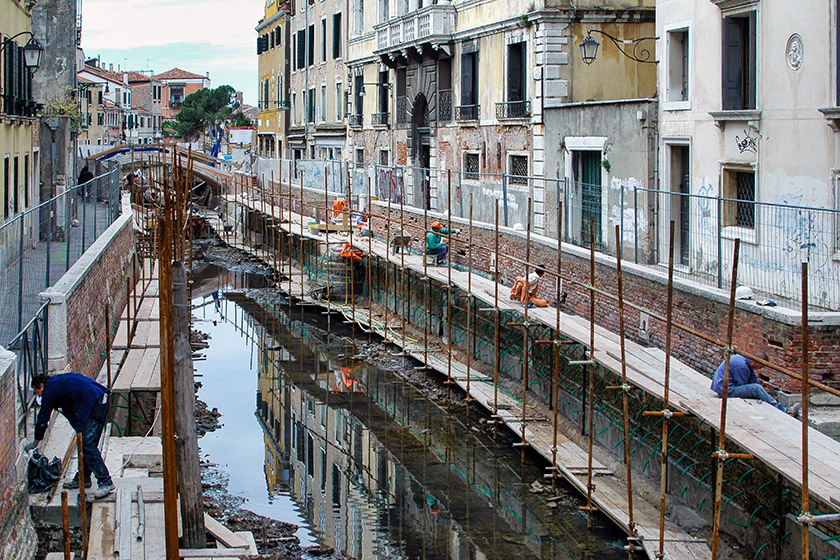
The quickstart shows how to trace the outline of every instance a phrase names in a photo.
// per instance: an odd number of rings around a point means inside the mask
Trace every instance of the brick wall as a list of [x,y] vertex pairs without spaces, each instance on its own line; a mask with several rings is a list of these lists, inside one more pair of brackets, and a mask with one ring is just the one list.
[[111,317],[110,324],[115,324],[126,302],[127,279],[134,265],[135,247],[134,233],[130,221],[111,240],[87,270],[84,276],[67,298],[67,359],[71,370],[95,378],[103,362],[106,302],[110,302]]
[[[766,351],[772,362],[797,372],[801,366],[801,333],[796,316],[786,320],[773,317],[774,312],[747,302],[737,302],[733,345],[748,352]],[[640,312],[628,306],[634,304],[656,315],[665,316],[667,279],[664,275],[623,263],[625,334],[634,341],[665,348],[665,323],[649,316],[647,330],[642,332]],[[726,339],[728,304],[728,292],[675,281],[673,321],[721,341]],[[840,326],[827,325],[811,328],[810,374],[812,378],[840,389]],[[451,224],[463,232],[453,237],[449,259],[466,268],[469,242],[472,246],[473,270],[492,275],[496,239],[493,228],[474,226],[471,241],[467,224],[460,220]],[[721,347],[684,331],[674,329],[672,337],[673,356],[710,377],[724,357]],[[498,235],[500,279],[505,286],[511,286],[514,279],[525,272],[526,240],[524,234],[505,228]],[[564,246],[562,261],[563,275],[582,282],[588,282],[590,264],[587,250]],[[595,284],[597,288],[611,294],[617,294],[618,287],[615,260],[596,253]],[[589,292],[583,287],[564,281],[563,292],[568,294],[562,311],[589,318]],[[556,242],[532,235],[530,254],[531,264],[545,264],[552,273],[557,269]],[[620,329],[617,301],[597,294],[595,307],[597,324],[616,332]],[[421,253],[423,245],[424,218],[422,214],[407,208],[403,210],[405,227],[414,238],[412,249]],[[799,381],[765,368],[761,374],[767,374],[772,384],[790,392],[799,392]],[[540,283],[540,294],[552,303],[557,299],[556,281],[547,274]],[[375,237],[385,239],[387,220],[372,218],[372,227]],[[376,206],[373,211],[382,216],[387,212],[382,206]],[[508,297],[509,290],[500,290],[500,297]],[[395,214],[392,206],[392,217],[399,218],[399,206]],[[391,236],[399,226],[391,223]],[[430,215],[427,221],[430,225],[437,218]]]
[[0,349],[0,425],[4,426],[0,433],[0,533],[3,537],[0,541],[0,558],[33,558],[37,546],[37,538],[29,514],[25,482],[24,459],[20,452],[21,444],[16,427],[17,418],[16,363],[13,353]]

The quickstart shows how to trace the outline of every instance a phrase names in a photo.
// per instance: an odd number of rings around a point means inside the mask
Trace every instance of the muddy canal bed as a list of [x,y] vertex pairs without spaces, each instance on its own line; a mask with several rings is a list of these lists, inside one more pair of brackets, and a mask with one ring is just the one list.
[[291,305],[271,287],[270,276],[251,260],[220,259],[238,270],[233,272],[221,266],[204,267],[194,275],[194,328],[210,336],[203,360],[196,362],[200,399],[219,413],[219,426],[200,438],[206,508],[234,530],[251,530],[265,558],[604,558],[627,558],[624,535],[602,516],[595,516],[593,530],[587,530],[580,496],[563,484],[555,494],[542,481],[546,463],[532,454],[523,466],[514,435],[500,429],[496,440],[487,416],[473,407],[467,419],[462,395],[448,391],[438,378],[415,371],[416,363],[399,356],[396,348],[384,345],[319,308]]

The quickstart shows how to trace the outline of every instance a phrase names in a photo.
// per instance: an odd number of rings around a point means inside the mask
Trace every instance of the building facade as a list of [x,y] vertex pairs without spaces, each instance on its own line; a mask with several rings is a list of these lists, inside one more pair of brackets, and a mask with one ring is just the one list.
[[80,145],[103,145],[105,126],[105,109],[104,84],[81,77],[77,78],[80,90],[80,106],[82,117],[82,125],[78,135],[78,141]]
[[184,99],[189,95],[201,89],[210,87],[211,82],[208,74],[203,76],[186,71],[177,67],[152,77],[162,85],[161,98],[162,107],[161,111],[163,120],[173,120],[179,112]]
[[162,126],[162,107],[163,84],[160,80],[139,72],[125,72],[132,94],[132,106],[137,109],[136,126],[138,130],[137,141],[142,144],[154,143],[157,139],[161,138]]
[[269,0],[265,7],[265,15],[256,28],[258,35],[257,46],[259,77],[257,127],[257,152],[260,156],[272,158],[283,157],[286,145],[287,125],[287,117],[289,106],[287,87],[289,80],[289,63],[288,28],[289,2],[281,3],[277,0]]
[[[659,71],[661,190],[672,195],[662,203],[664,229],[670,218],[676,221],[678,265],[694,274],[712,276],[731,267],[734,239],[741,239],[739,284],[751,285],[772,280],[774,297],[799,299],[802,261],[820,273],[809,282],[810,304],[838,309],[840,284],[840,223],[820,209],[840,209],[838,135],[840,112],[840,71],[838,67],[838,2],[799,1],[794,9],[779,0],[713,0],[661,1],[656,2]],[[790,211],[790,205],[813,208]]]
[[346,16],[347,4],[344,0],[295,0],[290,4],[289,33],[290,52],[289,115],[288,156],[295,160],[310,159],[340,160],[346,157],[345,93],[347,89],[345,61]]
[[605,49],[602,64],[597,75],[577,60],[577,43],[584,38],[586,25],[606,29],[620,37],[653,33],[653,2],[613,2],[605,9],[592,2],[537,2],[524,14],[520,5],[499,1],[480,3],[460,1],[425,5],[421,2],[381,0],[374,4],[351,0],[347,65],[350,91],[348,146],[356,162],[412,167],[412,171],[394,182],[402,185],[404,201],[415,206],[444,212],[452,203],[450,170],[456,173],[461,198],[472,192],[474,201],[480,199],[477,219],[492,221],[494,199],[506,202],[505,224],[525,223],[528,197],[533,200],[533,229],[544,234],[554,215],[546,201],[546,150],[557,150],[563,140],[546,133],[546,110],[576,101],[626,99],[653,96],[655,87],[655,68],[643,68]]
[[0,38],[3,46],[0,61],[0,85],[2,92],[0,111],[0,154],[2,169],[2,180],[0,224],[6,223],[17,215],[37,204],[39,200],[37,188],[39,175],[38,129],[31,71],[25,67],[22,48],[28,39],[28,35],[12,39],[15,35],[32,31],[32,13],[20,3],[13,0],[3,0],[0,4]]

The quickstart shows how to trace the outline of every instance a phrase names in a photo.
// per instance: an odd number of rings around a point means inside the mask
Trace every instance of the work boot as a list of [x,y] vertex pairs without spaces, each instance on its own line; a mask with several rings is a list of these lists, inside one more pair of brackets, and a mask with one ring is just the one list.
[[86,495],[89,502],[94,500],[103,498],[115,491],[115,487],[113,483],[109,483],[104,485],[100,485],[94,493]]
[[[63,483],[63,488],[68,489],[77,489],[80,487],[79,482],[78,473],[70,480]],[[91,488],[92,484],[91,479],[89,478],[84,482],[85,488]]]
[[787,409],[787,413],[795,418],[798,418],[800,409],[801,409],[801,405],[800,403],[796,403]]

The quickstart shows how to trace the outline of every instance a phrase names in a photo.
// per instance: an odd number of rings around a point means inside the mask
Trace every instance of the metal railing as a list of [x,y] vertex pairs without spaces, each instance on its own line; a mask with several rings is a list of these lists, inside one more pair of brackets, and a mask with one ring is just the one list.
[[16,385],[19,407],[16,411],[16,424],[19,437],[27,438],[27,418],[29,411],[33,409],[35,401],[31,385],[32,379],[39,374],[46,374],[48,370],[48,309],[49,301],[46,301],[40,308],[18,335],[10,341],[8,348],[16,352],[17,356],[16,367]]
[[478,120],[480,115],[480,105],[461,105],[455,107],[455,121],[465,121]]
[[27,209],[0,226],[0,346],[8,345],[23,329],[39,308],[38,294],[60,278],[120,214],[119,190],[119,169],[116,168],[84,184],[73,187],[38,205]]
[[387,126],[389,123],[389,115],[388,111],[383,113],[372,113],[372,125]]
[[348,122],[349,126],[361,127],[363,124],[363,114],[354,113],[356,114],[348,114]]
[[514,119],[529,118],[531,115],[531,101],[512,101],[508,102],[502,102],[496,103],[496,118],[500,120],[507,119]]
[[[380,200],[466,219],[470,214],[470,195],[473,199],[473,221],[493,224],[496,203],[499,207],[500,226],[518,229],[528,223],[528,199],[532,200],[532,233],[558,238],[557,207],[563,205],[562,241],[588,248],[593,220],[596,249],[604,254],[617,255],[614,227],[619,226],[623,260],[664,271],[667,264],[669,222],[675,221],[675,276],[706,285],[727,290],[734,240],[741,238],[739,284],[752,287],[757,301],[768,300],[795,310],[800,306],[801,262],[809,262],[809,306],[815,310],[840,311],[840,211],[789,204],[757,202],[697,194],[685,194],[642,188],[636,179],[613,178],[608,186],[560,178],[524,176],[525,163],[503,175],[480,172],[481,159],[464,160],[465,171],[365,164],[342,162],[342,171],[328,182],[330,192],[342,191],[354,197],[354,207],[368,199],[368,191]],[[295,175],[293,183],[323,190],[324,175],[314,172],[304,178]],[[288,181],[287,163],[280,162],[284,182]],[[350,181],[345,190],[339,176],[346,172]],[[509,166],[521,161],[509,158]]]

